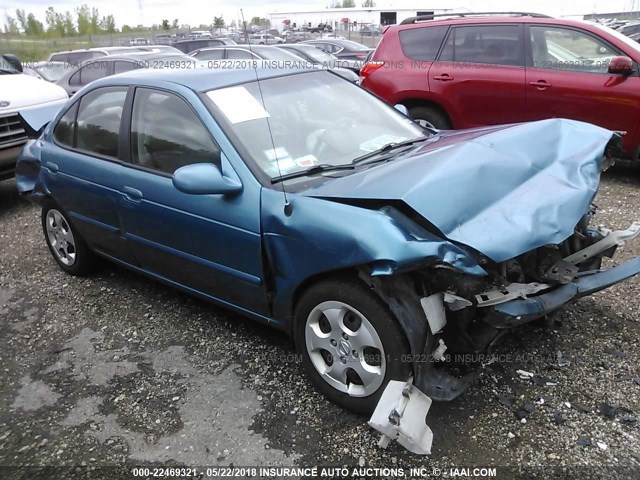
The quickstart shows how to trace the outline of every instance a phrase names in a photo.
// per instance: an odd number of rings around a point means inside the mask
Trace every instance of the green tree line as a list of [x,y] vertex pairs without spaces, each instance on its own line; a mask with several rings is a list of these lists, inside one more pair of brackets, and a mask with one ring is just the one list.
[[113,15],[100,16],[98,9],[83,5],[76,8],[73,14],[67,10],[63,13],[55,11],[54,7],[49,7],[46,12],[44,24],[31,13],[26,13],[24,9],[17,9],[14,17],[7,15],[3,31],[8,34],[16,34],[23,33],[29,36],[43,36],[58,37],[107,33],[118,33]]

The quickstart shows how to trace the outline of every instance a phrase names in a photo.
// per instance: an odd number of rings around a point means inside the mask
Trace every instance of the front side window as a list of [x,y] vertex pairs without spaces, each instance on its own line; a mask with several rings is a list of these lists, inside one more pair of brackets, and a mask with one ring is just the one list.
[[474,63],[513,66],[524,66],[524,51],[522,39],[522,27],[518,25],[484,25],[480,26],[466,26],[454,27],[449,34],[440,57],[441,61],[461,63]]
[[531,54],[533,67],[550,70],[561,70],[592,73],[607,73],[609,64],[613,57],[619,55],[617,51],[598,38],[587,33],[574,29],[549,26],[530,26]]
[[103,156],[118,158],[118,138],[127,89],[119,87],[103,87],[88,93],[81,99],[77,117],[76,147],[81,150]]
[[173,174],[176,169],[186,165],[198,163],[213,163],[219,166],[220,158],[220,151],[207,130],[195,113],[184,100],[170,93],[138,87],[134,98],[131,129],[131,156],[133,164],[168,174]]
[[208,91],[206,95],[212,103],[211,107],[218,121],[244,152],[245,159],[261,179],[270,187],[270,178],[305,170],[318,165],[338,165],[349,164],[358,157],[372,153],[389,144],[424,138],[425,132],[408,118],[352,83],[327,72],[318,71],[261,80],[259,85],[255,82]]

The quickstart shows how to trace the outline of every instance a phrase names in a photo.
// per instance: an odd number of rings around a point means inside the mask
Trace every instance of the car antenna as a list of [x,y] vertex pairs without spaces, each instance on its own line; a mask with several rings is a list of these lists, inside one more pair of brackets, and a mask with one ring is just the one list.
[[[265,117],[267,125],[278,172],[278,176],[282,177],[282,174],[279,163],[278,154],[276,149],[274,140],[269,119],[269,116]],[[284,199],[284,212],[287,217],[291,215],[293,211],[293,206],[289,203],[285,187],[284,182],[281,182]],[[257,63],[254,59],[253,66],[254,64],[254,71],[263,109],[267,111],[257,68]],[[248,37],[247,26],[242,9],[240,9],[241,16],[245,33],[245,37],[249,51],[253,54],[253,53],[250,41]]]

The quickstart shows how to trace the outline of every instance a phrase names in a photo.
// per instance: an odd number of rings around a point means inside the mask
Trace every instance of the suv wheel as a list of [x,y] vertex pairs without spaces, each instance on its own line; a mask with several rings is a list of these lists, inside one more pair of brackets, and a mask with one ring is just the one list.
[[409,116],[421,126],[433,128],[440,130],[446,130],[451,129],[451,125],[449,119],[439,110],[433,107],[421,106],[409,109]]

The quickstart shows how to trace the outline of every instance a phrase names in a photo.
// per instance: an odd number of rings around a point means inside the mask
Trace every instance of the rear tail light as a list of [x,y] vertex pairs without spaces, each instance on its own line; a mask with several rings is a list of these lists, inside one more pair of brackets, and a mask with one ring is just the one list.
[[365,79],[366,78],[372,73],[383,66],[384,65],[384,61],[369,61],[364,65],[360,71],[360,75],[361,79]]

